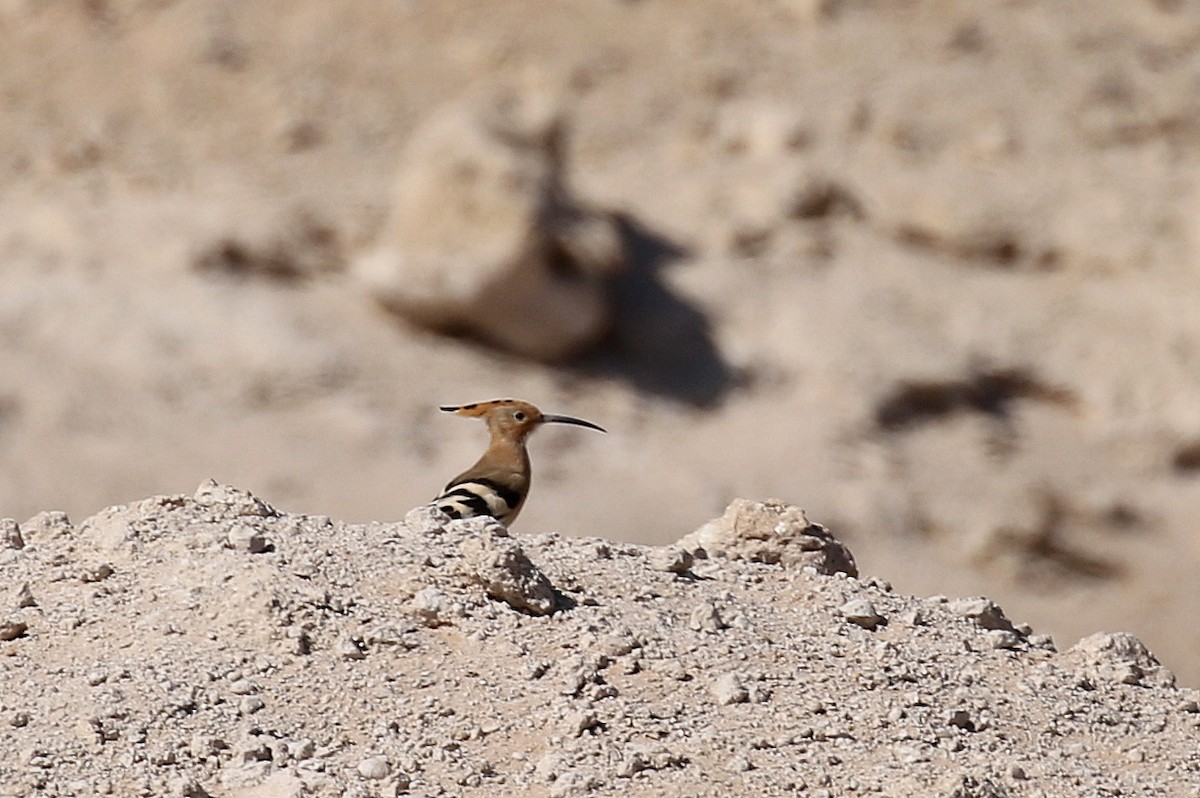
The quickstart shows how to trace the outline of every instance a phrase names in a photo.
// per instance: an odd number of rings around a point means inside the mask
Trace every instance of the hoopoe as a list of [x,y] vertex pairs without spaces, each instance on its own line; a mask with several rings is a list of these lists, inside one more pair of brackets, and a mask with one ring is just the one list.
[[439,406],[441,411],[463,416],[483,418],[487,422],[491,442],[482,457],[471,467],[450,481],[432,504],[452,518],[467,518],[477,516],[492,516],[507,527],[514,521],[522,508],[529,491],[531,479],[531,466],[525,443],[531,432],[543,423],[559,423],[572,424],[606,432],[602,427],[581,419],[560,415],[545,414],[531,404],[520,400],[504,399],[454,406]]

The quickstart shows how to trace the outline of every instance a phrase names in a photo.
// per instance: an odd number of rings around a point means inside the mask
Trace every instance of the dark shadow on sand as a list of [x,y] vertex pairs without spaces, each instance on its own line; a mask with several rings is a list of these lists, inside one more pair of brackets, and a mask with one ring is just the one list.
[[614,327],[609,337],[592,353],[577,360],[573,367],[583,374],[618,378],[645,392],[668,397],[699,407],[716,405],[735,384],[734,374],[716,346],[708,319],[695,307],[671,292],[660,277],[665,266],[689,255],[683,247],[653,232],[626,214],[616,214],[614,218],[620,232],[626,269],[612,278],[610,286],[614,311]]

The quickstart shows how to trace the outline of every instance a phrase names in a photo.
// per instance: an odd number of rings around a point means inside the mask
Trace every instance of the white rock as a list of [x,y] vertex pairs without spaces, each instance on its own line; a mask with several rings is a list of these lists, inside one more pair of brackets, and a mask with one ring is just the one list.
[[617,229],[607,216],[590,210],[570,196],[559,173],[562,124],[553,112],[532,121],[519,118],[513,107],[465,102],[445,107],[410,137],[398,170],[390,217],[377,247],[356,261],[351,272],[386,306],[414,322],[436,330],[465,331],[508,350],[542,360],[562,359],[593,345],[608,330],[610,313],[606,277],[619,266],[623,256]]
[[733,673],[726,673],[714,681],[711,687],[711,692],[719,705],[728,705],[747,702],[749,698],[749,691],[745,688],[737,674]]
[[885,618],[877,612],[873,604],[865,599],[852,599],[839,607],[839,612],[850,622],[869,630],[873,630],[885,622]]
[[364,779],[373,780],[381,780],[387,778],[391,769],[386,757],[380,756],[373,756],[360,761],[357,767],[357,771]]
[[9,518],[4,518],[0,520],[0,548],[5,548],[18,549],[23,548],[25,544],[20,528],[15,519]]

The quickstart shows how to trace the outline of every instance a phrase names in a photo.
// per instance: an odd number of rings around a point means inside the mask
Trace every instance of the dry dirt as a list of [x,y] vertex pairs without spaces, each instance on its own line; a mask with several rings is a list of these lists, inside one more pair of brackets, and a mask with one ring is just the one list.
[[8,583],[0,616],[0,795],[280,798],[309,795],[762,796],[928,795],[943,798],[1200,795],[1200,692],[1182,689],[1132,635],[1097,634],[1060,653],[1050,637],[1013,622],[986,598],[905,597],[877,578],[854,578],[852,556],[794,508],[737,502],[728,525],[701,532],[709,550],[687,541],[661,548],[550,534],[515,536],[488,518],[454,522],[433,510],[414,510],[402,524],[351,525],[279,511],[250,494],[209,481],[193,495],[162,496],[107,509],[75,526],[58,514],[43,514],[19,526],[7,520],[0,562]]
[[[51,3],[0,0],[0,513],[20,520],[51,508],[83,520],[108,505],[183,491],[209,477],[248,488],[278,507],[355,523],[400,519],[479,455],[483,429],[437,413],[436,405],[512,396],[605,425],[608,437],[550,428],[534,437],[535,489],[513,534],[663,544],[693,531],[737,497],[777,497],[806,508],[853,548],[862,573],[886,577],[905,595],[989,596],[1066,647],[1099,630],[1134,632],[1187,685],[1200,686],[1200,314],[1200,5],[1174,0],[895,0],[387,2],[102,0]],[[562,114],[560,179],[574,206],[613,222],[626,270],[604,278],[614,328],[591,353],[551,365],[412,326],[383,309],[360,276],[362,259],[392,242],[405,150],[448,107],[503,105],[509,100]],[[431,191],[427,217],[445,242],[482,240],[470,214]],[[376,547],[341,550],[345,569],[384,567]],[[67,552],[63,574],[83,567]]]

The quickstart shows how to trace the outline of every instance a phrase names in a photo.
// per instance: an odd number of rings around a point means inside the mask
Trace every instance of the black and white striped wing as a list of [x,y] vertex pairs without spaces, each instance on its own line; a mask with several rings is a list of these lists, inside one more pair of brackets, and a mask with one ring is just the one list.
[[488,479],[478,478],[450,484],[433,502],[434,506],[452,518],[468,518],[480,516],[491,516],[505,524],[520,506],[522,497],[519,492]]

